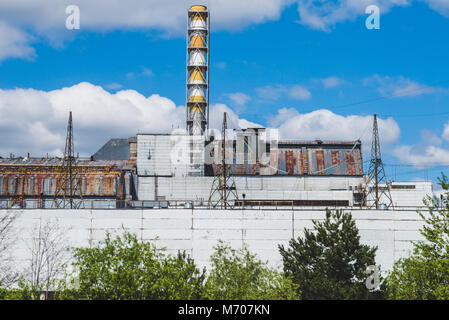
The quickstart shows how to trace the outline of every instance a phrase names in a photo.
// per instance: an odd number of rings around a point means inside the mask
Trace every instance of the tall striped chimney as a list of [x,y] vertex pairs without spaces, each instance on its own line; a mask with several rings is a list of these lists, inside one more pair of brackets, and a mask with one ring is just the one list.
[[186,80],[187,130],[190,135],[203,135],[208,126],[209,110],[209,35],[210,29],[209,12],[206,6],[200,5],[193,5],[188,9],[187,30],[187,67]]

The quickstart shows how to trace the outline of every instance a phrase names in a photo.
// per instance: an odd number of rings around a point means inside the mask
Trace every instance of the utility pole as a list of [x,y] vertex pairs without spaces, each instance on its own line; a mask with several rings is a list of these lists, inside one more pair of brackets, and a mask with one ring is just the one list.
[[[216,169],[216,173],[211,189],[209,200],[209,207],[215,208],[219,207],[223,209],[233,208],[238,200],[238,196],[236,186],[234,179],[230,177],[231,169],[230,164],[226,164],[226,138],[227,122],[226,111],[224,114],[222,129],[221,154],[221,165],[217,163]],[[233,202],[229,201],[233,198]]]
[[[369,168],[368,175],[367,187],[368,191],[366,195],[367,207],[374,207],[379,210],[380,200],[386,201],[387,208],[393,207],[393,203],[390,191],[390,185],[387,180],[384,167],[381,156],[381,152],[379,134],[378,130],[377,115],[374,113],[373,129],[372,142],[370,166]],[[386,187],[379,187],[379,185],[384,183]]]
[[55,205],[58,208],[62,208],[79,209],[82,203],[82,194],[80,186],[80,178],[77,174],[76,164],[76,159],[74,155],[74,143],[73,134],[72,113],[70,110],[67,130],[65,148],[62,165],[61,166],[61,175],[56,180],[54,199]]

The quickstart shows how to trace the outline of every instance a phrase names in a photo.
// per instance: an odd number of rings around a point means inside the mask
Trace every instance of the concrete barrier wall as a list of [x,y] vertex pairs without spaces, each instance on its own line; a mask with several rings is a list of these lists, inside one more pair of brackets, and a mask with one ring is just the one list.
[[[66,235],[68,245],[76,247],[88,247],[103,239],[107,232],[120,233],[124,230],[135,233],[139,239],[151,241],[159,247],[165,247],[167,251],[174,254],[179,250],[184,250],[193,257],[199,266],[209,266],[209,258],[219,240],[228,241],[235,249],[246,245],[250,251],[257,253],[260,258],[268,261],[270,265],[281,268],[282,264],[278,248],[280,244],[287,245],[290,239],[303,235],[305,228],[313,228],[312,220],[323,220],[326,216],[324,211],[272,210],[222,210],[178,209],[120,210],[12,210],[0,210],[0,217],[10,213],[17,217],[14,223],[14,234],[17,238],[14,253],[20,264],[26,265],[32,237],[32,229],[47,221],[56,222]],[[410,254],[413,247],[411,241],[423,239],[419,231],[423,223],[419,215],[412,211],[350,210],[360,231],[362,243],[378,247],[376,261],[384,271],[390,270],[395,260]]]

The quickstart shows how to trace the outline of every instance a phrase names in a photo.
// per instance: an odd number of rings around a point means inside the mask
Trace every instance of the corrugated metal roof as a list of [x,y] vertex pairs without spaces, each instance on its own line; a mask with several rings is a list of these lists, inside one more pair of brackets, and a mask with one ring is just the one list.
[[92,156],[94,160],[126,160],[130,158],[130,139],[111,139],[105,144]]
[[[288,148],[280,146],[286,144],[279,142],[279,149],[270,150],[270,165],[264,165],[259,163],[251,164],[231,164],[231,174],[238,175],[321,175],[336,175],[359,176],[363,175],[363,169],[361,151],[361,145],[357,142],[323,142],[321,143],[299,142],[290,141],[292,147]],[[218,170],[217,165],[212,164],[213,174],[216,174]]]
[[[59,158],[4,158],[0,160],[0,196],[10,196],[19,194],[25,196],[53,196],[55,192],[56,180],[63,178],[63,159]],[[129,177],[135,169],[136,160],[105,160],[93,161],[88,158],[82,158],[76,160],[73,166],[73,171],[82,186],[84,196],[94,196],[123,197],[125,185],[130,184],[133,180]]]

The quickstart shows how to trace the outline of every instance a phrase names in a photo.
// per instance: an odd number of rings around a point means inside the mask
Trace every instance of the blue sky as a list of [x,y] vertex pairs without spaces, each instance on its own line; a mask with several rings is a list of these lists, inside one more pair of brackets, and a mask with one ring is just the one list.
[[[440,171],[447,169],[440,164],[449,164],[449,1],[434,0],[418,1],[370,1],[381,6],[381,30],[368,30],[365,26],[366,15],[362,6],[351,7],[348,1],[326,1],[316,7],[309,1],[259,1],[258,11],[241,3],[242,17],[230,17],[227,6],[211,0],[209,4],[212,18],[211,51],[211,103],[220,122],[219,110],[232,110],[236,125],[243,120],[267,126],[279,127],[283,137],[308,140],[313,138],[350,140],[361,138],[365,145],[365,160],[369,159],[370,115],[379,113],[384,160],[387,164],[410,164],[410,167],[387,167],[387,174],[401,180],[429,178],[435,180]],[[128,137],[139,131],[167,131],[182,124],[185,99],[185,36],[184,32],[186,3],[172,3],[176,9],[170,17],[171,7],[164,12],[173,23],[156,22],[143,25],[137,20],[99,21],[92,16],[104,9],[103,0],[83,8],[84,1],[78,1],[81,13],[81,29],[69,31],[63,29],[64,11],[44,26],[32,21],[27,23],[21,16],[22,8],[15,8],[11,0],[8,17],[0,15],[0,48],[12,53],[0,55],[0,135],[0,155],[32,153],[36,155],[59,152],[63,147],[66,108],[73,109],[80,153],[90,155],[111,137]],[[138,114],[139,122],[129,115],[134,111]],[[99,119],[107,112],[105,122]]]

